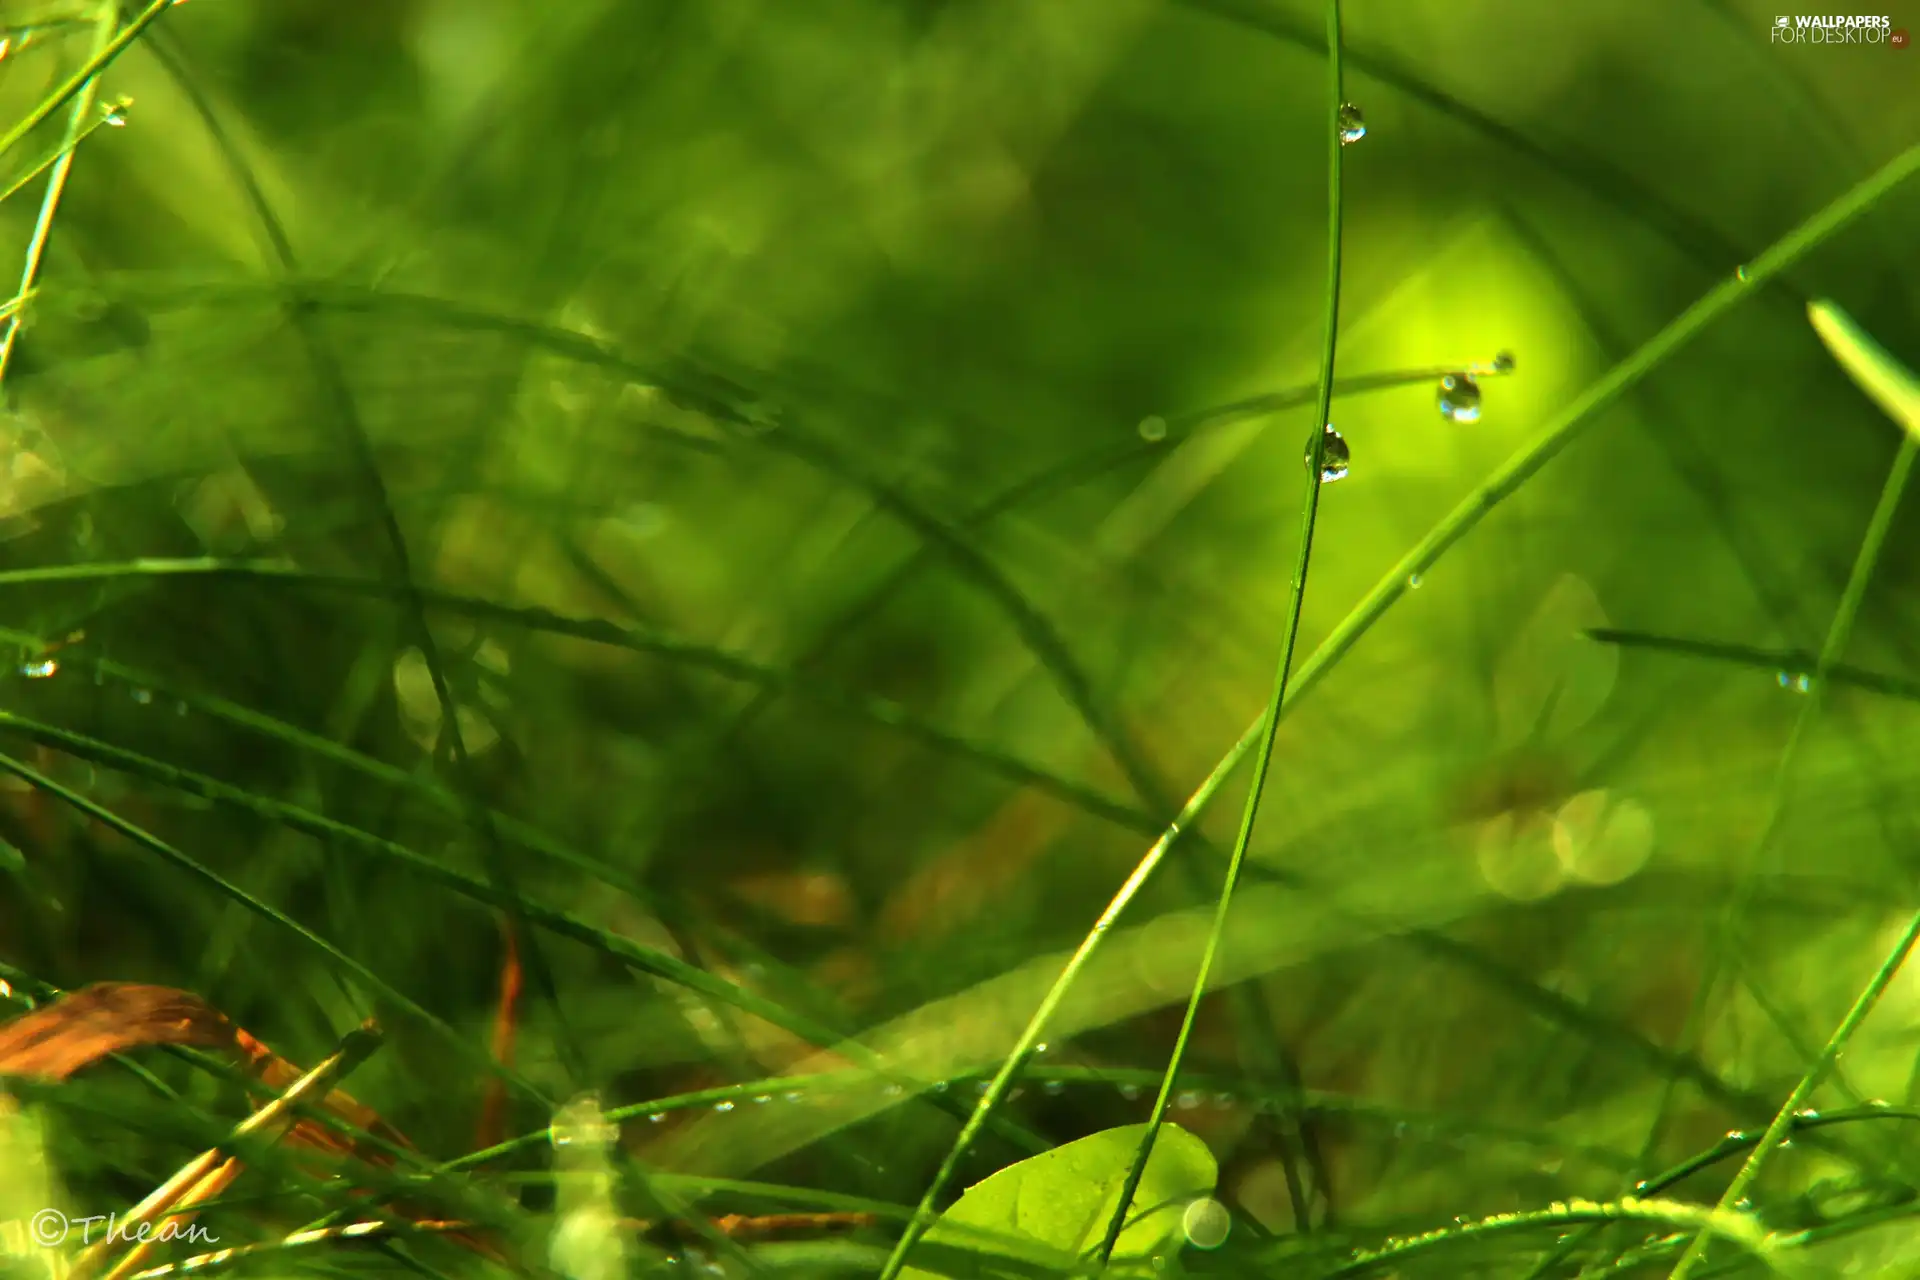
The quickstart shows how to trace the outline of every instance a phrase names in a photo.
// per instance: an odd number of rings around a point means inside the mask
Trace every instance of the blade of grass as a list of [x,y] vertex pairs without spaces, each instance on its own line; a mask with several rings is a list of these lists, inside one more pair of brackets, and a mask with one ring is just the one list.
[[[0,157],[8,153],[63,106],[87,89],[98,75],[115,61],[155,21],[177,0],[150,0],[149,4],[135,16],[105,45],[96,49],[82,67],[38,103],[30,112],[0,137]],[[109,19],[115,11],[108,7]]]
[[1818,299],[1808,305],[1808,319],[1823,342],[1855,383],[1910,436],[1920,436],[1920,380],[1890,355],[1833,302]]
[[[749,683],[783,690],[856,713],[1022,785],[1031,785],[1122,828],[1151,836],[1162,828],[1158,819],[1120,800],[994,749],[939,729],[885,700],[839,692],[790,670],[763,665],[725,651],[652,630],[596,619],[570,618],[541,609],[516,607],[427,588],[415,589],[428,606],[467,617],[586,640],[675,660]],[[280,562],[197,559],[110,562],[0,571],[0,587],[124,578],[187,576],[220,576],[325,589],[389,599],[400,593],[396,584],[380,580],[307,573]],[[327,751],[340,763],[355,767],[342,748],[328,744]]]
[[[78,145],[93,113],[97,81],[89,76],[76,90],[64,138],[48,170],[48,177],[37,219],[28,243],[17,294],[27,298],[37,287],[42,260]],[[88,66],[98,62],[113,43],[118,14],[113,0],[104,0],[95,19],[93,45],[89,53]],[[24,322],[17,310],[7,318],[4,333],[0,333],[0,383],[4,382]]]
[[1095,1256],[1103,1267],[1110,1261],[1172,1097],[1183,1058],[1209,981],[1251,839],[1271,762],[1294,655],[1310,566],[1315,525],[1324,482],[1322,472],[1336,361],[1341,276],[1343,159],[1346,142],[1341,117],[1344,108],[1340,0],[1325,0],[1325,18],[1328,55],[1326,115],[1323,122],[1328,158],[1328,232],[1322,317],[1323,337],[1315,412],[1307,442],[1307,493],[1302,508],[1297,550],[1272,693],[1263,716],[1243,811],[1218,898],[1216,910],[1178,1033],[1144,1131]]
[[[1828,673],[1844,654],[1855,621],[1920,448],[1920,431],[1905,435],[1878,500],[1820,654],[1806,702],[1800,707],[1778,762],[1764,819],[1739,868],[1737,884],[1720,923],[1708,968],[1702,976],[1694,1003],[1696,1012],[1708,1003],[1723,971],[1761,859],[1784,815],[1788,785],[1803,742],[1824,698]],[[1747,1192],[1769,1155],[1791,1126],[1793,1114],[1823,1079],[1901,965],[1920,932],[1920,915],[1916,915],[1890,954],[1860,994],[1812,1066],[1803,1075],[1721,1200],[1730,1206]],[[1697,1234],[1671,1274],[1671,1280],[1685,1280],[1703,1261],[1707,1239]],[[1818,304],[1809,310],[1817,329],[1820,324]]]
[[[543,950],[518,911],[517,877],[501,835],[494,825],[470,757],[442,655],[418,589],[410,551],[383,474],[348,381],[308,308],[290,304],[285,310],[319,390],[378,517],[409,624],[424,661],[440,708],[442,733],[450,751],[460,797],[490,871],[505,900],[504,930],[508,943],[552,1011],[558,1056],[575,1089],[585,1087],[586,1059],[564,1009],[556,982]],[[301,268],[289,236],[259,180],[193,78],[182,71],[175,76],[231,174],[240,185],[282,276],[295,277]]]
[[12,757],[0,753],[0,770],[9,773],[114,831],[286,931],[327,958],[338,969],[351,975],[371,992],[413,1016],[470,1059],[477,1059],[486,1069],[500,1073],[523,1094],[550,1107],[551,1103],[536,1086],[494,1063],[485,1053],[470,1045],[460,1033],[320,935],[244,891],[188,855],[135,824]]
[[[1818,656],[1801,651],[1766,650],[1757,647],[1618,629],[1591,629],[1584,634],[1597,642],[1693,657],[1737,666],[1786,674],[1811,672]],[[1837,663],[1827,672],[1829,686],[1857,688],[1905,701],[1920,701],[1920,682]]]

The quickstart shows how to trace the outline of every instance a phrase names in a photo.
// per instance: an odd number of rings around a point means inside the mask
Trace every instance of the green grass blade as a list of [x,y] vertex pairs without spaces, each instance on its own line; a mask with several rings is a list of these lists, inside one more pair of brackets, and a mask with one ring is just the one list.
[[108,827],[287,932],[326,958],[332,965],[362,983],[366,989],[411,1015],[441,1036],[463,1056],[515,1086],[530,1098],[550,1107],[551,1103],[535,1085],[498,1063],[451,1027],[320,935],[253,896],[188,855],[135,824],[12,757],[0,753],[0,768]]
[[[150,0],[149,4],[134,17],[105,45],[95,50],[84,65],[37,104],[34,109],[0,137],[0,156],[8,153],[63,106],[80,94],[177,0]],[[109,4],[107,12],[112,16],[115,10]]]
[[1843,310],[1829,300],[1818,300],[1808,305],[1808,318],[1825,345],[1857,385],[1910,435],[1920,436],[1920,380],[1863,331]]
[[1315,412],[1307,442],[1307,494],[1302,510],[1297,552],[1272,693],[1262,719],[1252,775],[1213,920],[1188,1003],[1142,1137],[1096,1255],[1102,1266],[1109,1261],[1125,1226],[1125,1212],[1139,1186],[1177,1083],[1180,1066],[1205,994],[1253,832],[1269,769],[1291,670],[1311,560],[1313,537],[1323,483],[1322,468],[1336,357],[1341,276],[1343,158],[1346,142],[1341,121],[1344,99],[1341,48],[1340,0],[1326,0],[1325,13],[1328,54],[1328,103],[1323,125],[1328,151],[1328,233],[1323,311],[1323,337]]
[[[1723,968],[1758,865],[1784,813],[1787,785],[1805,735],[1821,706],[1828,673],[1844,652],[1920,448],[1920,433],[1905,436],[1882,490],[1820,654],[1807,700],[1797,715],[1781,755],[1764,820],[1741,865],[1739,881],[1719,931],[1712,961],[1702,979],[1694,1008],[1701,1008],[1709,998]],[[1812,1066],[1803,1075],[1721,1200],[1723,1209],[1742,1198],[1781,1139],[1790,1129],[1794,1114],[1830,1070],[1920,936],[1920,915],[1916,915],[1894,948],[1861,993]],[[1704,1231],[1695,1238],[1671,1274],[1671,1280],[1684,1280],[1703,1262],[1707,1238]]]

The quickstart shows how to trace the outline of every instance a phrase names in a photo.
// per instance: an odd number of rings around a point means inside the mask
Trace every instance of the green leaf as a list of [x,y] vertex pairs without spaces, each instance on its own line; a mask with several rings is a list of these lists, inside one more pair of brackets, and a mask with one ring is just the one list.
[[1838,363],[1872,400],[1913,437],[1920,439],[1920,380],[1873,340],[1844,311],[1830,301],[1820,300],[1808,304],[1809,320]]
[[[1096,1244],[1115,1207],[1128,1167],[1148,1127],[1143,1124],[1108,1129],[1010,1166],[973,1185],[938,1221],[923,1240],[928,1244],[1000,1250],[1064,1269],[1076,1266],[1081,1255]],[[1148,1259],[1166,1250],[1178,1236],[1187,1204],[1212,1192],[1219,1172],[1213,1155],[1199,1138],[1173,1124],[1162,1127],[1128,1212],[1128,1223],[1113,1254],[1116,1265]],[[902,1280],[932,1280],[933,1272],[908,1266]]]

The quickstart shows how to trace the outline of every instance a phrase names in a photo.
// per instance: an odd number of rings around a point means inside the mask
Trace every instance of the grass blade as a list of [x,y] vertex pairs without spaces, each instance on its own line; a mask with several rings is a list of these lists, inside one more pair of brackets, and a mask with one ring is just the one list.
[[1271,760],[1293,660],[1311,558],[1313,537],[1323,483],[1322,470],[1336,358],[1341,274],[1342,216],[1342,174],[1344,150],[1340,0],[1326,0],[1325,15],[1328,52],[1328,102],[1324,128],[1328,150],[1328,234],[1323,312],[1323,338],[1315,412],[1307,443],[1307,494],[1302,511],[1297,553],[1273,689],[1260,726],[1259,745],[1236,839],[1232,847],[1213,922],[1171,1055],[1139,1144],[1096,1256],[1102,1265],[1108,1263],[1124,1227],[1126,1210],[1139,1186],[1178,1079],[1179,1068],[1204,997],[1248,849]]
[[1829,300],[1817,300],[1808,305],[1808,319],[1835,359],[1863,391],[1910,435],[1920,437],[1920,379],[1898,362],[1858,326],[1847,313]]

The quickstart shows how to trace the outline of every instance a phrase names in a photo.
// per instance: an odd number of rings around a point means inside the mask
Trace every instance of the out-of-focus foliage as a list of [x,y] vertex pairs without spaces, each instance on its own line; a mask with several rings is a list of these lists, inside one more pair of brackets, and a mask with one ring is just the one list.
[[[548,1125],[558,1101],[597,1089],[606,1109],[696,1095],[625,1119],[621,1181],[635,1218],[841,1210],[879,1216],[794,1266],[867,1266],[949,1149],[957,1123],[1113,890],[1266,699],[1295,552],[1325,259],[1325,44],[1308,0],[194,0],[170,7],[100,78],[99,102],[127,105],[80,140],[5,381],[0,460],[0,752],[35,772],[0,789],[0,970],[21,998],[113,978],[191,989],[294,1062],[316,1062],[368,1015],[390,1035],[352,1087],[435,1161]],[[1235,1234],[1205,1265],[1257,1265],[1576,1196],[1601,1201],[1772,1116],[1915,907],[1920,514],[1899,507],[1843,660],[1879,683],[1832,682],[1785,772],[1780,759],[1901,432],[1834,362],[1805,316],[1829,297],[1909,369],[1920,361],[1911,183],[1691,341],[1451,550],[1286,717],[1225,945],[1171,1117],[1213,1153]],[[1920,137],[1920,52],[1777,42],[1773,14],[1739,0],[1349,2],[1345,80],[1368,131],[1346,151],[1338,378],[1409,377],[1333,400],[1352,473],[1323,492],[1300,641],[1309,653],[1403,554],[1571,399],[1710,288]],[[1120,923],[1069,996],[1018,1097],[959,1169],[963,1186],[1041,1148],[1142,1119],[1200,957],[1241,797],[1231,785]],[[171,1058],[139,1059],[168,1091],[107,1065],[47,1094],[57,1167],[85,1212],[131,1203],[232,1125],[234,1086]],[[1766,1225],[1791,1232],[1895,1203],[1920,1177],[1893,1120],[1810,1131],[1772,1160],[1759,1190]],[[0,120],[18,121],[85,60],[100,14],[89,4],[4,0]],[[1902,972],[1815,1103],[1914,1102],[1920,979]],[[284,1202],[208,1213],[235,1239],[285,1234],[336,1206],[290,1173]],[[503,969],[521,977],[498,1131],[483,1130]],[[26,256],[45,179],[0,204],[0,271]],[[20,174],[61,146],[61,109],[4,158]],[[1475,370],[1478,419],[1440,412],[1440,375]],[[1523,1275],[1552,1233],[1488,1243],[1490,1265]],[[1737,1162],[1718,1161],[1665,1195],[1711,1202]],[[1594,627],[1704,643],[1710,653],[1592,640]],[[199,556],[271,563],[251,574],[174,571]],[[474,1177],[544,1169],[529,1141]],[[1208,417],[1208,409],[1286,390],[1285,409]],[[721,1239],[672,1241],[738,1268]],[[1457,1276],[1476,1254],[1407,1261]]]

